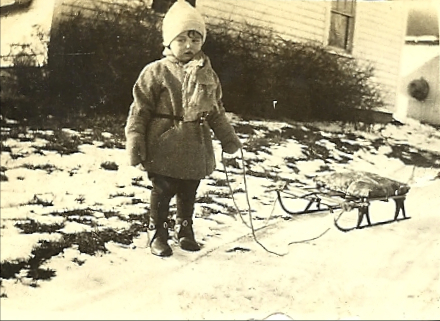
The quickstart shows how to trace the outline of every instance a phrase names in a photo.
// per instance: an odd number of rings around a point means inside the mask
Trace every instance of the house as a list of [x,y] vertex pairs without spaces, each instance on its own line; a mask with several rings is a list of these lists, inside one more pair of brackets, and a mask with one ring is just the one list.
[[372,64],[375,69],[375,82],[380,86],[385,102],[385,111],[392,113],[396,109],[397,93],[399,82],[401,56],[405,40],[407,16],[407,8],[399,1],[366,1],[344,0],[322,1],[300,0],[224,0],[220,1],[210,0],[197,0],[197,6],[207,17],[208,23],[215,23],[220,19],[230,19],[238,21],[244,21],[264,27],[269,27],[287,39],[306,42],[312,41],[326,46],[328,50],[336,54],[355,58],[366,64]]
[[26,54],[34,61],[35,65],[40,66],[44,65],[47,60],[47,43],[51,28],[54,3],[55,0],[1,0],[1,38],[0,67],[6,68],[13,65],[14,57],[18,54]]
[[[314,42],[326,46],[331,53],[348,57],[352,57],[363,63],[372,65],[375,69],[375,81],[379,86],[385,101],[384,111],[391,113],[396,112],[397,95],[399,87],[400,67],[407,25],[407,8],[399,1],[331,0],[333,1],[314,0],[191,0],[191,4],[195,5],[206,17],[208,24],[215,24],[223,19],[245,22],[265,28],[271,28],[282,37],[295,41],[308,42]],[[34,2],[55,1],[54,24],[61,17],[60,8],[65,8],[83,2],[88,2],[92,0],[34,0]],[[170,0],[150,0],[144,2],[156,10],[164,12],[174,1]],[[110,2],[128,2],[125,0],[100,0]],[[52,32],[57,27],[53,25]]]

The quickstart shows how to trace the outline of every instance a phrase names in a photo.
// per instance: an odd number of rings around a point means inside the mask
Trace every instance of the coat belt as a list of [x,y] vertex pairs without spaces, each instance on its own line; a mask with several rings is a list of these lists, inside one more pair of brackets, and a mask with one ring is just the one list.
[[177,116],[169,114],[156,113],[152,113],[152,116],[155,117],[160,118],[164,118],[179,121],[184,121],[183,116]]
[[[156,113],[152,113],[152,115],[153,117],[169,119],[179,121],[184,121],[184,120],[183,116],[177,116],[169,114]],[[193,121],[195,122],[199,122],[201,125],[205,121],[208,114],[206,113],[202,114],[199,119],[195,120]]]

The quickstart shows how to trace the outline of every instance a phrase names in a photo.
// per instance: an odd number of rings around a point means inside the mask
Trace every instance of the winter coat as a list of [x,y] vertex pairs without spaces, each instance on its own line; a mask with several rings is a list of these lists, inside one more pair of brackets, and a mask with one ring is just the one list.
[[[142,70],[133,88],[134,99],[131,105],[125,129],[127,141],[126,147],[130,158],[130,164],[134,166],[141,163],[148,172],[155,173],[179,179],[201,179],[211,174],[214,170],[216,165],[212,141],[211,129],[220,141],[223,149],[226,153],[234,153],[242,146],[226,116],[222,101],[222,89],[217,75],[212,69],[208,58],[206,63],[212,72],[212,77],[200,80],[207,90],[214,93],[216,101],[214,109],[207,114],[206,119],[200,118],[194,121],[182,121],[183,110],[182,89],[185,73],[183,66],[173,57],[166,57],[149,64]],[[141,161],[137,150],[139,146],[145,147],[147,160]]]

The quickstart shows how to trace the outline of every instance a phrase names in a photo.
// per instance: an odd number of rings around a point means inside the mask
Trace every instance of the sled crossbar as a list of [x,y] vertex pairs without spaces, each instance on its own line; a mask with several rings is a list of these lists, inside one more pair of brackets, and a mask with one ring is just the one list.
[[[340,215],[335,220],[335,224],[337,228],[345,232],[353,229],[357,229],[391,223],[396,221],[405,220],[411,218],[406,216],[404,204],[406,194],[383,197],[359,197],[348,195],[344,193],[321,188],[306,186],[289,186],[289,190],[276,190],[278,200],[282,209],[290,215],[298,215],[329,211],[332,213],[336,210],[341,210]],[[382,201],[386,202],[392,199],[395,201],[396,209],[395,207],[394,219],[387,221],[375,223],[371,223],[369,212],[369,207],[372,201]],[[337,221],[343,212],[352,210],[357,208],[358,214],[357,226],[353,228],[343,228],[338,225]],[[304,199],[308,202],[305,208],[299,211],[292,211],[287,208],[283,202],[282,197],[282,193],[287,195],[292,198],[297,199]],[[367,221],[367,225],[361,226],[364,216]],[[400,213],[402,213],[402,218],[398,218]],[[316,208],[311,207],[316,204]]]

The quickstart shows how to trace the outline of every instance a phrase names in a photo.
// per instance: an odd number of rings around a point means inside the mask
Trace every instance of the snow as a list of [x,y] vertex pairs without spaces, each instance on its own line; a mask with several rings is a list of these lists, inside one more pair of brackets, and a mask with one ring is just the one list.
[[[152,256],[148,248],[148,234],[142,231],[128,245],[112,240],[105,243],[106,252],[98,251],[93,255],[81,252],[78,245],[73,244],[43,262],[39,268],[55,271],[53,278],[33,280],[22,270],[13,278],[2,278],[1,319],[264,319],[334,319],[345,320],[368,319],[437,319],[440,314],[440,283],[439,279],[440,243],[438,236],[440,197],[440,134],[435,128],[410,120],[402,126],[389,125],[369,133],[335,123],[290,124],[268,121],[243,121],[234,115],[229,115],[235,124],[242,122],[256,129],[257,136],[262,137],[269,131],[278,131],[295,126],[304,131],[310,131],[310,125],[319,129],[322,137],[315,143],[329,152],[330,158],[307,159],[308,145],[294,137],[288,137],[257,151],[238,153],[224,157],[237,160],[238,168],[227,166],[233,197],[227,185],[215,186],[225,178],[219,142],[214,143],[218,163],[217,170],[200,184],[198,195],[213,199],[195,204],[195,235],[203,247],[199,253],[184,252],[173,245],[174,256],[164,259]],[[1,182],[1,263],[31,260],[33,249],[42,241],[59,241],[66,235],[85,232],[98,233],[111,229],[118,233],[129,230],[133,220],[140,221],[148,206],[150,189],[132,184],[134,180],[145,186],[151,184],[143,171],[127,165],[124,149],[99,148],[102,142],[80,145],[77,153],[66,155],[45,151],[43,155],[35,153],[36,147],[45,145],[43,140],[24,142],[12,137],[2,141],[12,152],[2,151],[1,158],[8,181]],[[332,170],[370,171],[411,185],[405,205],[411,220],[343,233],[333,227],[334,214],[328,212],[290,217],[279,205],[274,190],[285,181],[292,179],[311,184],[310,177]],[[436,156],[431,166],[415,163],[408,164],[391,152],[396,145],[408,146],[410,152],[429,152]],[[394,216],[394,202],[371,203],[372,220]],[[17,225],[34,221],[44,227],[59,224],[57,231],[24,234]],[[285,198],[287,208],[303,208],[305,200]],[[332,138],[339,138],[342,143],[353,146],[353,150],[341,151]],[[100,166],[105,160],[117,163],[118,170],[106,170]],[[242,219],[249,225],[250,212],[258,243]],[[343,224],[355,224],[356,218],[346,213]],[[80,137],[78,132],[64,127],[63,132],[74,137]],[[24,168],[25,164],[40,165],[39,169]],[[113,138],[113,133],[103,132],[103,139]],[[42,169],[44,165],[52,165],[53,172]],[[382,138],[380,147],[372,144]],[[12,158],[19,152],[24,157]],[[247,175],[243,176],[244,162]]]

